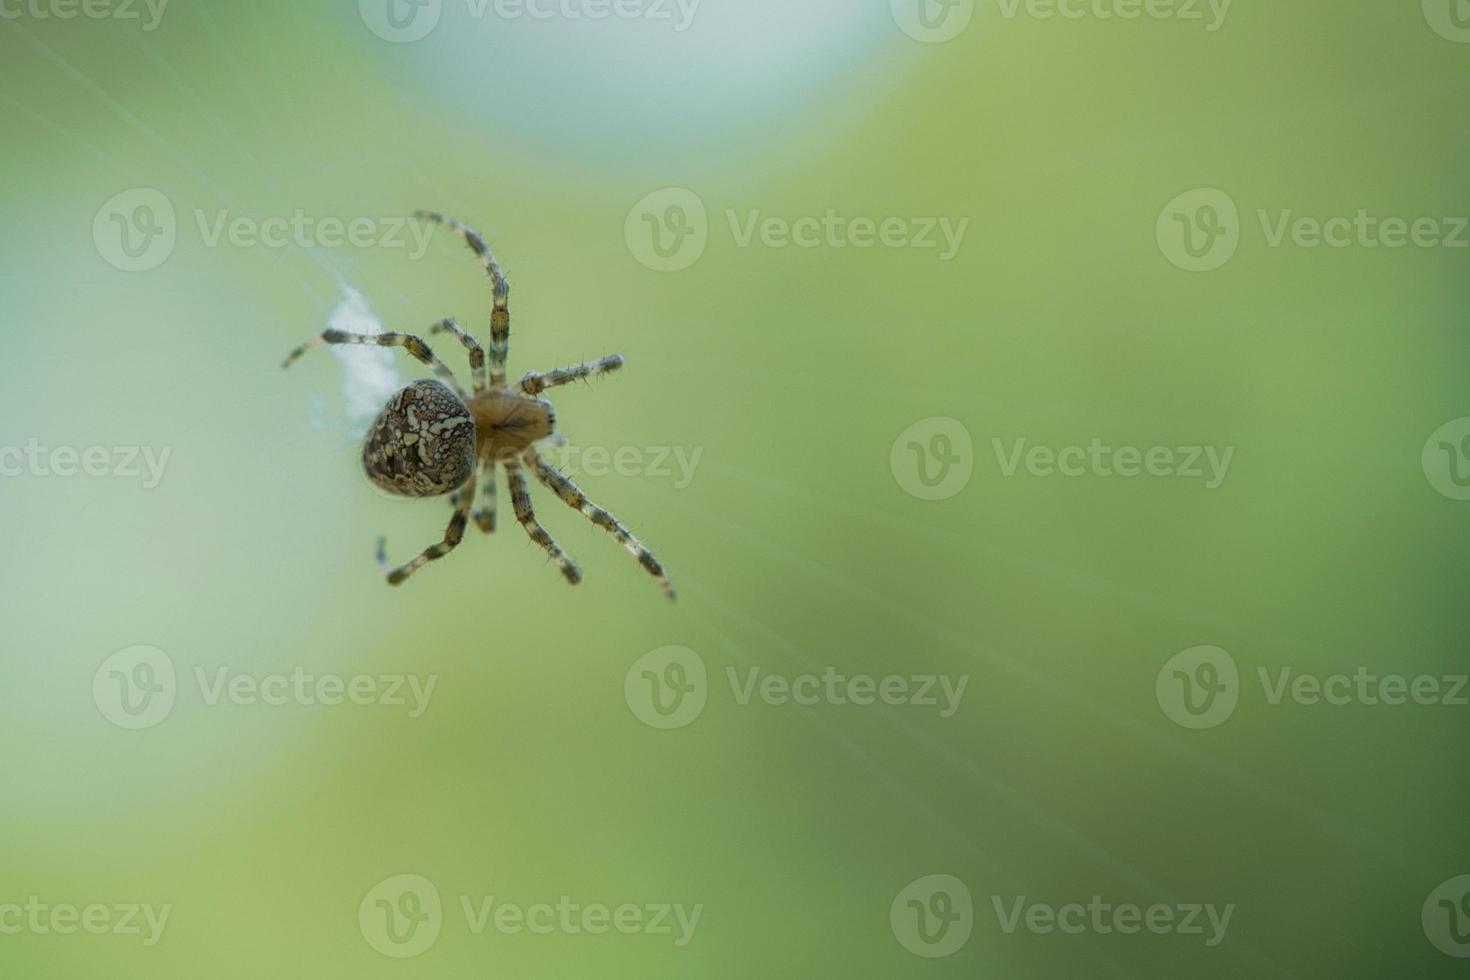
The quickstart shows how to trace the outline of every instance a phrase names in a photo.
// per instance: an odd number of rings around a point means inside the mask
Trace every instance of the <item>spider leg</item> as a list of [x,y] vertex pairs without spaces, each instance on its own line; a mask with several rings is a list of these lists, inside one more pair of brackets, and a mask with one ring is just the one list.
[[655,577],[671,600],[675,598],[675,592],[658,559],[632,535],[612,514],[592,503],[574,483],[538,454],[534,448],[528,448],[523,455],[538,479],[561,498],[566,504],[586,516],[591,522],[607,531]]
[[524,394],[534,397],[546,390],[591,377],[606,374],[620,369],[625,364],[622,355],[613,354],[596,361],[543,373],[528,373],[519,381],[519,388]]
[[283,368],[288,368],[308,352],[324,345],[364,345],[402,348],[418,360],[432,368],[436,376],[450,386],[462,400],[468,397],[450,369],[438,358],[424,341],[417,336],[398,333],[385,333],[372,335],[356,334],[334,329],[329,329],[294,349],[283,362]]
[[449,227],[461,236],[478,257],[492,282],[493,304],[491,325],[490,382],[493,390],[504,390],[506,383],[506,367],[510,330],[509,296],[510,285],[482,236],[459,221],[436,212],[416,211],[415,217]]
[[453,495],[456,500],[455,512],[446,530],[443,541],[426,549],[410,562],[396,569],[391,569],[386,557],[386,539],[378,538],[377,557],[379,565],[387,576],[388,585],[399,586],[427,563],[443,558],[455,549],[463,539],[475,495],[476,479],[474,475]]
[[433,326],[430,331],[431,335],[446,331],[456,336],[468,351],[474,390],[477,395],[486,389],[486,361],[483,349],[477,341],[463,330],[453,318],[446,318]]
[[518,520],[526,530],[531,539],[547,551],[550,558],[557,563],[562,573],[572,585],[581,582],[581,573],[575,563],[569,558],[536,520],[520,461],[511,456],[503,461],[506,472],[513,506]]
[[497,513],[497,488],[494,458],[488,458],[482,461],[481,480],[481,487],[483,498],[482,507],[472,515],[481,531],[487,534],[493,533],[496,529]]

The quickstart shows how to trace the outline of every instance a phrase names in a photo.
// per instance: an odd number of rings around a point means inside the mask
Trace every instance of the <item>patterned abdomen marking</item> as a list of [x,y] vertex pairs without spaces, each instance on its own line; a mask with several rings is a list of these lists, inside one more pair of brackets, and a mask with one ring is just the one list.
[[420,380],[395,393],[370,429],[364,446],[363,465],[368,478],[381,489],[391,494],[417,498],[439,496],[456,491],[468,481],[476,464],[476,426],[467,406],[452,390],[436,380]]

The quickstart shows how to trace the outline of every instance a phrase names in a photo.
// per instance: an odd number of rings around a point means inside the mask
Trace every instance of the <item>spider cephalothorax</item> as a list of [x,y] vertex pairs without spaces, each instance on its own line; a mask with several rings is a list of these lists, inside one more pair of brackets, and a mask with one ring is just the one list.
[[483,487],[484,505],[473,516],[483,532],[494,532],[496,521],[495,467],[504,467],[516,517],[533,541],[542,547],[571,584],[581,582],[581,572],[536,520],[523,472],[525,466],[563,501],[614,536],[673,597],[673,589],[658,560],[610,513],[598,506],[538,452],[535,445],[555,432],[555,410],[540,395],[548,389],[619,369],[624,365],[620,355],[543,374],[526,374],[512,391],[505,381],[510,326],[509,284],[481,236],[462,224],[437,213],[417,212],[415,216],[453,228],[479,257],[493,284],[493,303],[488,381],[484,349],[452,319],[441,320],[430,331],[453,334],[468,352],[473,378],[473,394],[468,396],[450,370],[419,337],[400,333],[356,334],[330,329],[295,349],[284,362],[287,367],[307,352],[325,344],[363,344],[402,348],[433,369],[438,379],[418,380],[395,393],[369,430],[363,449],[363,466],[370,481],[387,493],[416,498],[448,495],[456,510],[443,539],[403,567],[389,570],[381,540],[378,558],[393,586],[401,583],[426,564],[445,556],[462,542],[478,487]]

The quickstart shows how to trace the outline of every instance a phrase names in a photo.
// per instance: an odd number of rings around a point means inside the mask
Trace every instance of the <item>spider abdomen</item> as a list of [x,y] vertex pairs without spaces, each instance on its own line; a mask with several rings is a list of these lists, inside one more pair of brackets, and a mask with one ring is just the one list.
[[368,432],[363,451],[363,467],[370,481],[382,490],[395,495],[419,498],[445,495],[459,489],[471,478],[476,462],[476,424],[470,410],[453,391],[439,381],[428,379],[414,382],[393,395]]

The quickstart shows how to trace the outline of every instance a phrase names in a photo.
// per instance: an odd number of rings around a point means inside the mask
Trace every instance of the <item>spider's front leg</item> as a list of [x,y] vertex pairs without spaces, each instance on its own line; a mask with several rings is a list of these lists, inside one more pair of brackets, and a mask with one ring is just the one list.
[[327,329],[321,334],[301,344],[289,354],[282,364],[282,368],[288,368],[307,353],[325,345],[363,345],[401,348],[429,367],[464,400],[468,397],[452,372],[420,337],[412,335],[392,332],[372,335],[351,333],[335,329]]
[[467,350],[471,368],[473,388],[476,395],[486,390],[486,362],[484,350],[476,340],[464,331],[453,318],[445,318],[429,329],[431,334],[447,332],[457,337]]
[[543,373],[528,373],[519,381],[519,388],[526,395],[536,397],[544,391],[580,380],[613,372],[623,367],[624,359],[621,355],[613,354],[596,361]]
[[386,557],[386,539],[379,537],[376,556],[379,565],[387,577],[388,584],[392,586],[400,585],[425,565],[445,557],[462,542],[476,493],[476,478],[473,474],[467,483],[454,493],[455,511],[442,541],[426,549],[410,562],[396,569],[392,569]]
[[506,365],[511,324],[509,308],[510,285],[482,235],[458,221],[438,212],[416,211],[414,217],[448,227],[461,237],[478,258],[492,282],[491,346],[489,370],[491,387],[496,391],[504,390],[506,383]]

